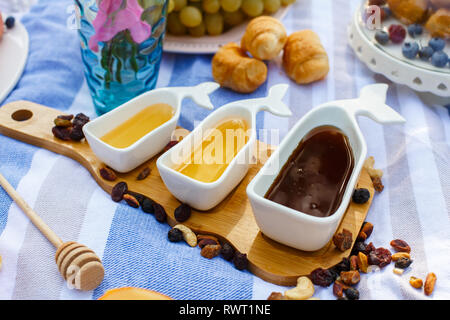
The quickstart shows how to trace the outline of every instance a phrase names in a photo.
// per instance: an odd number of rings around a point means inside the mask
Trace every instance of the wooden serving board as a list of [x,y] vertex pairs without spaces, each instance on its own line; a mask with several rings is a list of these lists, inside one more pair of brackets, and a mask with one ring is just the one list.
[[[247,253],[249,261],[249,270],[260,278],[278,285],[295,285],[298,277],[302,275],[306,275],[316,268],[320,267],[327,268],[339,263],[343,257],[349,257],[350,249],[344,252],[337,250],[331,241],[321,250],[313,252],[304,252],[278,243],[265,236],[260,232],[253,215],[251,206],[246,194],[246,187],[263,164],[259,163],[251,167],[247,175],[240,184],[225,200],[212,210],[205,212],[193,212],[191,218],[184,223],[197,233],[214,235],[224,241],[228,241],[238,250],[243,253]],[[106,192],[110,193],[114,185],[120,181],[126,181],[130,190],[140,193],[157,200],[166,209],[168,216],[168,223],[172,226],[176,224],[173,214],[175,208],[181,203],[171,195],[165,186],[156,167],[156,157],[131,172],[124,174],[119,174],[116,182],[110,182],[102,179],[99,174],[99,169],[104,166],[96,157],[90,148],[87,142],[65,142],[53,137],[52,130],[53,120],[63,112],[51,108],[24,101],[9,103],[0,108],[0,133],[7,136],[38,146],[69,157],[77,161],[89,170],[96,181]],[[368,212],[374,193],[373,185],[367,172],[363,169],[357,186],[367,188],[371,194],[371,198],[366,204],[360,205],[351,203],[338,230],[345,228],[351,231],[355,239]],[[145,166],[151,167],[151,175],[140,182],[136,178]],[[32,117],[27,120],[22,120],[31,114],[23,110],[32,111]],[[266,145],[259,141],[260,150],[264,150]]]

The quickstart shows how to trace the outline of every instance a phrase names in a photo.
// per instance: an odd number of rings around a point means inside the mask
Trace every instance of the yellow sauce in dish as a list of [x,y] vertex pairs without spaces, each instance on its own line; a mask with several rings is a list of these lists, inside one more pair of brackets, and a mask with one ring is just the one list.
[[213,182],[219,179],[230,163],[238,153],[245,145],[248,141],[247,131],[249,126],[246,121],[242,119],[226,120],[220,123],[214,128],[208,132],[204,132],[204,137],[201,143],[194,150],[186,160],[180,166],[173,168],[177,171],[191,178],[202,182],[209,183]]
[[168,121],[174,116],[174,108],[167,104],[162,103],[158,103],[147,107],[139,112],[135,115],[103,136],[101,140],[113,147],[122,149],[130,146],[150,132],[154,130]]

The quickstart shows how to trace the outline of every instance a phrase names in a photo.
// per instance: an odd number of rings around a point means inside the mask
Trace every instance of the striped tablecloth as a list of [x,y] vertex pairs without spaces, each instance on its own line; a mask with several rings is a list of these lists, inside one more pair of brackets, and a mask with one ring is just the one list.
[[[4,258],[0,276],[0,299],[96,299],[108,289],[125,286],[135,286],[156,290],[177,299],[265,299],[272,292],[286,289],[265,282],[249,273],[236,270],[231,264],[220,258],[208,260],[201,257],[198,248],[191,248],[183,243],[174,244],[167,241],[168,225],[158,223],[153,217],[125,205],[112,202],[108,194],[101,190],[83,167],[67,158],[0,135],[0,170],[27,201],[63,239],[76,240],[95,250],[103,259],[106,270],[105,280],[97,290],[83,293],[68,289],[60,277],[53,261],[54,249],[31,224],[9,197],[0,188],[0,255]],[[346,42],[346,29],[359,0],[298,0],[283,21],[289,32],[311,27],[319,34],[329,55],[331,70],[326,80],[307,86],[298,86],[287,78],[278,62],[269,62],[269,80],[250,97],[264,96],[271,85],[279,83],[291,84],[286,101],[295,115],[288,120],[260,112],[257,120],[258,128],[279,129],[281,138],[311,108],[326,101],[356,97],[362,86],[377,82],[389,83],[388,104],[408,119],[405,125],[383,126],[363,117],[359,121],[368,144],[368,153],[376,158],[376,166],[384,170],[385,190],[374,199],[368,218],[376,227],[370,240],[377,246],[389,247],[390,239],[402,238],[411,245],[414,263],[402,277],[393,274],[391,265],[379,272],[363,276],[358,288],[362,299],[425,299],[423,292],[412,288],[407,282],[411,275],[424,278],[428,272],[434,272],[438,278],[433,299],[450,299],[450,221],[450,123],[449,110],[441,105],[425,105],[417,94],[406,87],[391,83],[369,71],[354,55]],[[24,99],[72,113],[83,112],[94,117],[93,107],[84,78],[77,32],[66,27],[71,0],[40,0],[22,19],[30,34],[30,56],[23,78],[4,103]],[[212,79],[209,55],[164,54],[158,86],[192,85]],[[191,129],[209,113],[185,102],[179,125]],[[244,96],[221,88],[211,98],[216,107]],[[316,296],[322,299],[334,299],[330,288],[316,288]]]

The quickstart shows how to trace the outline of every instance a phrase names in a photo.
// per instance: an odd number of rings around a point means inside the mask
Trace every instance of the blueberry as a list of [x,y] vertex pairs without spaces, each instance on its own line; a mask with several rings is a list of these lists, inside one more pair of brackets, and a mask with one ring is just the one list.
[[409,35],[414,38],[414,37],[422,34],[423,32],[423,27],[421,25],[417,24],[412,24],[407,27],[407,28]]
[[448,56],[445,52],[441,51],[438,51],[433,54],[431,58],[431,62],[433,66],[443,68],[441,67],[445,67],[448,62]]
[[429,47],[431,46],[425,46],[427,47],[423,47],[419,50],[418,54],[420,58],[421,59],[427,61],[430,59],[434,52],[433,48]]
[[15,23],[15,18],[11,16],[6,19],[5,24],[7,28],[8,29],[12,29],[14,27]]
[[429,46],[433,48],[434,51],[439,51],[443,50],[445,46],[445,41],[441,38],[435,37],[429,40]]
[[377,31],[375,35],[375,39],[379,44],[384,45],[388,43],[389,39],[389,34],[387,32],[379,30],[380,31]]
[[352,197],[354,203],[363,204],[367,202],[370,198],[370,191],[364,188],[359,188],[361,189],[355,189],[355,190]]
[[403,44],[402,48],[402,52],[405,57],[409,59],[414,59],[416,56],[419,50],[419,47],[417,43],[415,42],[407,42]]

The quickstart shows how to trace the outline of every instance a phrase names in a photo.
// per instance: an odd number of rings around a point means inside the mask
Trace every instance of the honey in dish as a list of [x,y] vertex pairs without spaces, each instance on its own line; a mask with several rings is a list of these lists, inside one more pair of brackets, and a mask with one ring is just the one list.
[[189,177],[202,182],[209,183],[218,180],[233,159],[248,141],[247,131],[249,126],[246,121],[242,119],[232,119],[222,121],[209,133],[204,133],[205,135],[200,145],[196,146],[193,151],[183,164],[174,169]]
[[103,136],[101,140],[115,148],[127,148],[152,131],[168,121],[174,116],[174,110],[170,105],[162,103],[157,103],[145,108],[126,121]]
[[354,159],[352,150],[347,137],[337,128],[330,126],[321,126],[310,131],[299,144],[281,170],[278,176],[266,194],[265,198],[291,208],[313,216],[324,217],[332,215],[340,205],[349,179],[354,167]]

